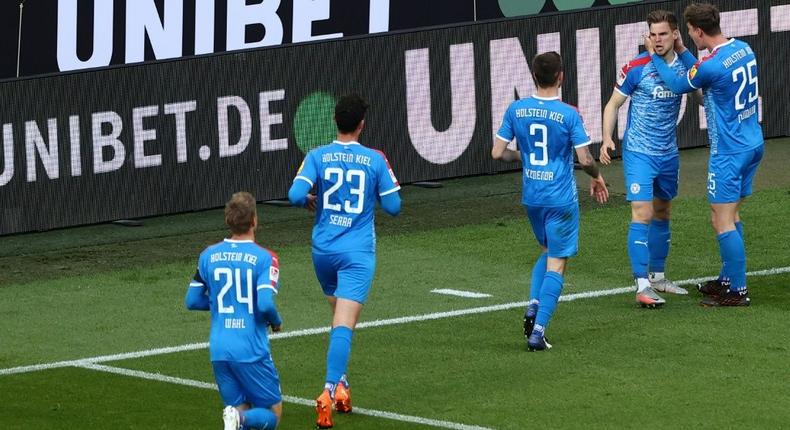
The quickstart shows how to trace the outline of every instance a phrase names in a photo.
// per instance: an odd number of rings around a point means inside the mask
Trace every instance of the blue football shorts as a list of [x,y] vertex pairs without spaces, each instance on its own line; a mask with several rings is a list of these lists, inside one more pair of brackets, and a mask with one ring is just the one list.
[[228,361],[212,361],[213,370],[221,398],[226,406],[237,406],[243,403],[250,403],[256,407],[269,408],[281,402],[282,398],[279,377],[272,360],[269,358],[254,362],[247,363]]
[[312,253],[313,263],[317,278],[325,295],[351,300],[364,304],[369,294],[375,272],[376,260],[374,252],[348,252],[333,254]]
[[526,210],[535,236],[540,245],[547,248],[549,257],[558,258],[565,258],[575,256],[578,249],[579,227],[579,204],[575,202],[566,206],[552,207],[526,206]]
[[668,201],[677,196],[679,176],[679,157],[677,153],[664,156],[650,155],[632,151],[623,151],[623,161],[625,181],[626,197],[628,201],[653,201],[653,197]]
[[752,194],[752,182],[764,153],[764,145],[738,154],[723,154],[711,155],[709,159],[708,180],[707,188],[708,194],[708,199],[711,204],[734,203]]

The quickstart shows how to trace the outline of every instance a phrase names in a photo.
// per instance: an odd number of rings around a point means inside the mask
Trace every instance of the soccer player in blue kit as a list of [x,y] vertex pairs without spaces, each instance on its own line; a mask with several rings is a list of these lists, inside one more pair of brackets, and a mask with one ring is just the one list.
[[[535,236],[542,251],[533,268],[529,300],[524,319],[524,331],[529,351],[545,350],[552,346],[545,339],[545,331],[556,308],[563,285],[567,259],[577,254],[579,230],[579,209],[573,158],[574,149],[584,171],[591,177],[590,193],[600,204],[608,200],[608,189],[589,150],[591,140],[584,128],[583,120],[575,107],[562,102],[558,96],[564,77],[561,56],[554,51],[535,56],[532,66],[533,77],[537,87],[537,95],[513,102],[506,112],[492,148],[492,158],[508,162],[521,161],[523,166],[522,189],[522,200]],[[507,149],[508,143],[517,138],[518,151]]]
[[[332,428],[332,405],[340,413],[351,413],[350,391],[346,375],[351,348],[353,330],[357,324],[362,307],[368,296],[374,275],[376,259],[375,250],[376,241],[374,219],[376,204],[380,203],[383,210],[393,216],[398,215],[401,207],[400,186],[383,153],[363,146],[358,142],[365,125],[365,114],[369,106],[360,96],[352,94],[341,98],[336,106],[334,115],[338,131],[336,141],[312,150],[306,156],[289,191],[289,199],[294,206],[314,208],[316,213],[312,234],[312,256],[316,275],[333,312],[332,327],[329,341],[324,389],[316,400],[317,424],[319,428]],[[317,195],[308,194],[314,186]]]
[[655,48],[650,40],[644,42],[652,57],[652,61],[661,77],[676,95],[702,89],[710,144],[707,191],[712,213],[711,219],[719,244],[722,267],[718,279],[697,286],[704,297],[700,303],[705,306],[748,306],[750,302],[746,281],[746,257],[743,225],[740,218],[739,208],[744,199],[752,193],[752,181],[764,153],[764,140],[758,117],[758,69],[754,52],[748,44],[736,39],[728,39],[721,34],[719,11],[715,6],[703,3],[692,3],[684,11],[688,32],[698,49],[706,49],[711,53],[698,61],[679,41],[676,49],[682,61],[689,66],[688,72],[679,74],[666,66],[658,55],[654,54]]
[[238,192],[225,205],[225,221],[232,233],[231,237],[208,247],[200,254],[197,270],[186,294],[185,301],[187,309],[211,311],[211,327],[209,341],[209,351],[216,382],[222,399],[226,406],[223,412],[224,430],[238,430],[243,428],[276,429],[282,410],[281,392],[278,375],[271,356],[267,330],[280,331],[282,323],[273,299],[278,290],[279,262],[276,254],[255,243],[255,231],[258,222],[255,199],[248,192]]
[[[618,74],[617,83],[603,114],[603,141],[600,158],[604,165],[612,162],[608,151],[616,149],[612,138],[619,109],[629,97],[628,120],[623,142],[623,161],[627,201],[631,201],[631,223],[628,231],[627,248],[637,289],[636,302],[645,307],[660,307],[666,302],[656,291],[687,295],[687,290],[677,286],[665,277],[665,262],[669,252],[671,233],[670,227],[671,201],[678,193],[679,158],[676,131],[676,124],[681,104],[681,97],[669,90],[658,75],[648,53],[644,52],[625,65]],[[674,53],[674,39],[679,38],[677,20],[673,13],[661,9],[648,14],[647,19],[651,40],[655,41],[655,50],[675,73],[685,73],[686,68]]]

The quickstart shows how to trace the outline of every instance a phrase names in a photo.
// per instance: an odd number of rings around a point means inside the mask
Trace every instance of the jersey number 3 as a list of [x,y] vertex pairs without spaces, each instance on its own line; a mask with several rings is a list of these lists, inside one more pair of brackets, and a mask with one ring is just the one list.
[[[530,124],[530,135],[533,137],[534,151],[530,153],[529,160],[530,164],[534,166],[544,166],[548,164],[548,155],[547,146],[548,130],[545,124]],[[536,156],[537,151],[540,150],[540,157]],[[538,138],[538,133],[541,136]]]
[[[358,214],[362,213],[364,205],[365,180],[366,176],[364,170],[352,169],[344,172],[343,168],[331,167],[324,170],[324,179],[328,181],[332,181],[336,182],[323,194],[323,208],[339,212],[344,211],[351,214]],[[330,203],[330,196],[336,192],[344,183],[348,183],[350,187],[349,191],[352,196],[356,196],[356,203],[354,204],[348,200],[344,201],[342,206],[339,202],[335,204]],[[357,187],[352,185],[357,182]]]

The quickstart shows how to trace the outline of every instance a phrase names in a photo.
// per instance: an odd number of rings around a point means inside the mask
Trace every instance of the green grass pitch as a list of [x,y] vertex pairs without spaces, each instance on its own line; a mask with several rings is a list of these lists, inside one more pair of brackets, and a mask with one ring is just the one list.
[[[335,417],[335,429],[523,429],[535,426],[554,428],[783,428],[790,420],[788,380],[787,311],[790,307],[790,235],[786,227],[790,205],[790,138],[769,141],[752,196],[743,208],[749,272],[782,269],[749,277],[752,307],[739,309],[709,309],[698,306],[698,295],[669,296],[663,310],[644,310],[634,304],[632,292],[615,294],[608,290],[632,285],[625,241],[630,211],[624,197],[620,162],[602,169],[613,194],[607,205],[594,205],[581,189],[582,214],[579,256],[570,262],[563,294],[608,291],[600,296],[561,302],[548,332],[555,348],[545,353],[527,353],[521,331],[522,301],[526,300],[532,263],[539,252],[520,203],[520,179],[517,173],[446,180],[442,189],[403,188],[403,215],[394,219],[380,213],[377,278],[354,342],[349,374],[357,413]],[[222,404],[214,388],[207,350],[200,345],[208,337],[208,314],[184,310],[183,296],[200,250],[225,236],[220,209],[144,220],[144,227],[132,228],[106,224],[0,238],[0,429],[220,429]],[[271,342],[286,399],[281,429],[313,429],[314,412],[308,401],[318,395],[323,383],[329,311],[312,272],[309,241],[311,215],[304,210],[261,205],[258,241],[281,255],[281,292],[277,298],[285,333]],[[674,204],[668,275],[680,281],[717,274],[719,258],[705,194],[707,149],[681,152],[681,190]],[[437,287],[484,293],[491,297],[467,298],[431,293]],[[192,344],[175,352],[149,351]],[[589,180],[579,174],[582,189]],[[123,354],[115,359],[94,357]]]

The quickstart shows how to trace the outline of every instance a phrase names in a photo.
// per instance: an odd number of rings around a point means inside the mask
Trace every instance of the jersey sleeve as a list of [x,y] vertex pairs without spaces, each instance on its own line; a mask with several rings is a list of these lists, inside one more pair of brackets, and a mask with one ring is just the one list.
[[262,264],[258,272],[256,282],[256,291],[263,289],[270,289],[276,294],[279,290],[279,259],[276,253],[268,250],[267,251],[269,258],[264,259],[264,264]]
[[696,69],[696,64],[690,71],[680,74],[667,65],[663,58],[657,54],[653,54],[651,60],[661,78],[671,91],[678,95],[691,92],[699,88],[691,84],[691,80],[696,72],[691,71]]
[[401,188],[392,168],[391,167],[388,160],[383,152],[377,151],[381,157],[378,164],[377,178],[378,196],[384,196],[399,191]]
[[293,181],[301,180],[307,182],[311,187],[315,185],[318,177],[318,166],[316,160],[315,151],[310,151],[305,157],[297,172],[296,176]]
[[501,125],[496,135],[500,140],[504,141],[509,142],[513,140],[515,136],[513,127],[512,114],[512,104],[507,110],[504,115]]
[[639,83],[639,76],[641,71],[641,67],[635,67],[630,63],[624,64],[618,73],[615,90],[627,97],[629,97],[637,87]]
[[575,149],[592,144],[591,138],[586,130],[582,116],[575,109],[574,111],[573,120],[571,124],[571,141]]
[[203,266],[204,260],[202,253],[198,259],[196,271],[189,285],[189,287],[203,288],[206,289],[208,288],[208,284],[204,280],[205,273],[200,273],[204,270]]
[[688,84],[695,89],[708,87],[714,81],[715,75],[715,68],[713,67],[713,63],[705,61],[710,57],[706,57],[696,63],[690,68],[687,74]]
[[202,255],[198,262],[198,267],[190,283],[185,296],[185,304],[188,310],[210,310],[210,300],[208,296],[208,286],[204,280],[203,275],[201,275],[201,271]]

